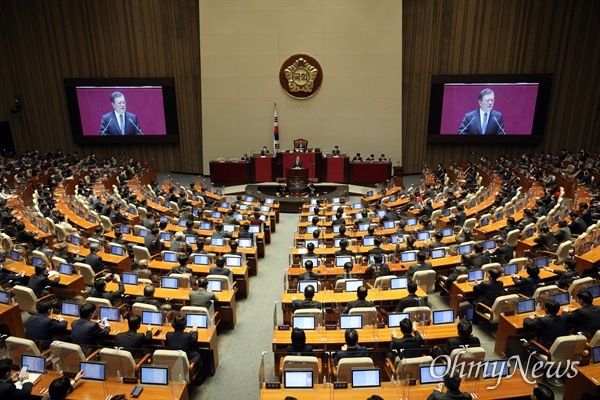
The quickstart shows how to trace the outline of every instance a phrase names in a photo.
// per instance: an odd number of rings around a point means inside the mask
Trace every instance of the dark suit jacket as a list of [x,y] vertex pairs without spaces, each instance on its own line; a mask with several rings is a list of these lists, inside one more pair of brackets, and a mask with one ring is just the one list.
[[365,270],[365,274],[372,274],[373,278],[376,278],[382,276],[386,276],[391,274],[389,266],[385,263],[376,263],[371,265]]
[[476,347],[480,347],[481,345],[479,338],[475,336],[472,336],[468,338],[459,337],[451,338],[447,339],[446,346],[445,350],[448,355],[450,355],[452,351],[461,347],[462,346]]
[[95,289],[92,290],[89,295],[91,297],[96,297],[108,299],[109,301],[113,302],[114,299],[119,298],[125,291],[124,284],[121,280],[118,283],[118,290],[114,291],[98,291]]
[[473,287],[473,292],[480,296],[472,303],[475,305],[479,303],[482,303],[490,307],[492,306],[495,300],[502,292],[504,285],[502,281],[484,281],[479,284]]
[[40,349],[41,351],[48,349],[53,339],[53,334],[56,334],[65,332],[68,324],[66,320],[58,321],[45,315],[36,314],[32,316],[27,322],[26,338],[35,341],[41,342]]
[[407,277],[412,278],[415,272],[419,271],[432,270],[433,268],[431,263],[427,262],[422,262],[424,263],[417,263],[410,266],[406,274]]
[[537,288],[540,281],[539,276],[535,277],[531,277],[527,277],[522,279],[514,278],[513,279],[515,286],[520,288],[520,293],[526,296],[531,298]]
[[584,233],[587,229],[587,225],[583,219],[579,217],[578,217],[568,225],[568,226],[570,230],[571,234],[578,235]]
[[410,334],[406,335],[401,338],[392,338],[390,345],[390,350],[397,350],[399,358],[412,358],[421,356],[421,351],[420,349],[423,344],[423,339],[419,332],[415,332],[414,336]]
[[468,400],[472,399],[472,395],[466,392],[453,391],[449,390],[445,393],[440,392],[436,390],[426,400],[453,400],[457,399],[462,400]]
[[292,164],[291,168],[303,168],[303,165],[301,161],[296,162],[295,160]]
[[355,300],[349,302],[343,311],[343,314],[347,314],[352,308],[361,307],[373,307],[376,305],[372,302],[367,300]]
[[483,134],[482,131],[480,113],[480,109],[476,109],[465,114],[461,125],[458,130],[458,134],[475,135],[491,135],[504,134],[502,131],[504,128],[503,114],[492,109],[489,114],[485,132]]
[[107,337],[110,330],[108,326],[103,329],[95,322],[85,319],[79,319],[72,322],[71,326],[72,332],[72,342],[83,346],[86,345],[90,345],[94,346],[97,345],[97,339]]
[[322,307],[322,303],[317,301],[308,300],[304,299],[306,300],[293,300],[292,302],[292,306],[294,310],[301,309],[311,309],[315,308],[321,309]]
[[[108,126],[108,127],[102,136],[121,136],[121,132],[117,118],[114,111],[112,111],[103,115],[99,132],[102,132]],[[130,118],[137,127],[141,127],[140,126],[136,115],[125,111],[124,119],[125,127],[125,136],[138,134],[137,130],[131,122]]]
[[345,358],[368,357],[367,347],[357,344],[355,348],[349,348],[346,350],[342,350],[338,351],[334,360],[334,363],[337,364],[340,359]]
[[223,275],[228,277],[232,277],[232,271],[229,269],[225,267],[219,268],[221,267],[212,267],[211,269],[210,267],[209,274],[212,275]]
[[316,274],[312,272],[305,272],[305,273],[298,275],[297,281],[309,280],[318,280],[319,278],[320,277]]
[[192,362],[196,362],[199,360],[198,345],[197,341],[198,339],[198,332],[191,332],[175,331],[173,332],[168,332],[166,335],[166,348],[173,350],[180,350],[185,351],[188,357],[188,361]]
[[420,306],[420,304],[419,297],[415,294],[410,294],[405,297],[400,299],[397,307],[397,311],[403,312],[405,308],[410,307],[415,307]]
[[549,315],[544,317],[535,319],[529,318],[525,318],[523,322],[524,328],[537,329],[537,341],[543,346],[549,350],[557,337],[566,335],[568,334],[567,325],[567,320],[564,316]]
[[287,355],[300,356],[312,356],[313,354],[313,347],[310,345],[304,345],[303,347],[299,348],[295,347],[292,345],[288,345],[286,351],[287,351]]
[[600,330],[600,306],[590,305],[586,305],[566,315],[567,322],[574,325],[575,332],[583,332],[587,337],[592,337],[599,328]]
[[39,297],[46,286],[56,286],[60,280],[60,276],[57,276],[55,279],[51,280],[45,275],[34,274],[30,278],[28,285],[28,287],[32,289],[37,297]]
[[34,385],[30,382],[24,383],[22,389],[17,389],[15,385],[11,382],[0,381],[0,398],[10,400],[26,399],[30,399],[30,394]]
[[125,350],[129,351],[134,357],[141,352],[140,351],[144,344],[151,342],[152,338],[152,332],[147,330],[145,334],[136,332],[129,330],[126,332],[120,333],[116,335],[115,342],[115,347],[121,347]]
[[542,233],[542,234],[535,238],[534,237],[534,242],[540,244],[546,250],[548,250],[554,252],[557,250],[558,246],[558,241],[555,236],[551,233]]
[[84,263],[85,263],[91,266],[95,273],[97,273],[104,269],[105,269],[105,265],[101,257],[96,253],[89,253],[85,258]]

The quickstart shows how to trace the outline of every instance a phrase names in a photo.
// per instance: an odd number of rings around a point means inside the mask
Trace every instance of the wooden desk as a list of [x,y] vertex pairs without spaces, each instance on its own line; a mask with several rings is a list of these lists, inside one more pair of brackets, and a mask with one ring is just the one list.
[[18,305],[14,304],[5,305],[0,303],[0,326],[6,325],[9,331],[9,335],[24,338],[25,334],[24,326],[21,317],[21,313]]
[[58,202],[55,207],[58,208],[62,214],[64,214],[67,219],[89,235],[94,234],[95,230],[99,225],[98,223],[91,223],[88,219],[82,218],[71,210],[64,202]]
[[[72,275],[68,275],[60,274],[60,280],[59,285],[68,289],[73,290],[78,292],[84,290],[85,288],[83,277],[75,273]],[[24,270],[26,276],[30,277],[35,274],[35,267],[27,265],[20,261],[18,262],[14,262],[9,264],[5,264],[2,268],[13,273],[19,273]]]
[[572,378],[567,379],[564,395],[565,399],[579,400],[583,398],[591,400],[592,399],[600,399],[600,364],[592,364],[584,366],[576,366],[577,374]]
[[581,277],[584,270],[588,269],[593,268],[596,263],[600,262],[600,245],[587,252],[581,255],[575,256],[575,259],[577,263],[576,267],[579,273]]
[[[127,383],[111,378],[104,382],[88,380],[83,379],[75,384],[73,392],[67,396],[67,400],[93,400],[102,399],[109,395],[124,394],[128,397],[131,392],[136,385]],[[152,385],[143,385],[144,389],[139,398],[142,400],[159,400],[170,399],[189,400],[188,391],[186,383],[181,383],[173,380],[168,386]],[[32,390],[32,397],[40,398],[47,394],[47,390],[53,380],[62,376],[53,371],[48,371],[45,375],[41,376],[39,380],[34,386]]]
[[[98,254],[102,259],[106,263],[115,265],[119,269],[124,272],[131,272],[131,264],[129,256],[126,253],[122,256],[118,256],[107,253],[103,251],[99,251]],[[89,249],[81,246],[76,246],[72,244],[68,244],[67,252],[76,256],[86,257],[90,253]],[[59,245],[55,245],[54,248],[57,249]]]

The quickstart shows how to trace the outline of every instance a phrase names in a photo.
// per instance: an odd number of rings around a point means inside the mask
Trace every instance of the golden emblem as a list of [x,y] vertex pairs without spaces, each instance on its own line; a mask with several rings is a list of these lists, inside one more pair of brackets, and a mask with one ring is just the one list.
[[309,64],[304,58],[299,58],[291,65],[284,70],[285,76],[288,82],[288,87],[291,92],[305,92],[309,93],[313,91],[315,81],[320,70]]

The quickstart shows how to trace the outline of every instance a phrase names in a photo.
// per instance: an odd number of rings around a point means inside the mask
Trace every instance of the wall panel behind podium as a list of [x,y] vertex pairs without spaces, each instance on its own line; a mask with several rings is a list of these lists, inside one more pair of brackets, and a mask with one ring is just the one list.
[[[86,155],[93,151],[101,155],[113,155],[118,158],[129,155],[144,161],[154,161],[159,170],[201,172],[202,168],[202,154],[200,76],[199,0],[102,0],[68,1],[5,0],[0,3],[0,52],[3,58],[0,68],[0,120],[10,120],[17,149],[38,149],[42,151],[60,148],[65,152],[77,151]],[[87,77],[164,77],[175,77],[180,137],[180,145],[140,146],[98,146],[80,147],[73,144],[63,85],[63,78]],[[19,117],[10,114],[9,109],[14,106],[14,95],[18,95],[23,105],[23,114]],[[110,102],[107,98],[105,113],[110,111]]]

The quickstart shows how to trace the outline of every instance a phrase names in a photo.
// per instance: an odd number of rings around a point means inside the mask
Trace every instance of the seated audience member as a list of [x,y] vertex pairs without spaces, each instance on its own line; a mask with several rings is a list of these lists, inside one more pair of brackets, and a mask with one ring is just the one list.
[[208,281],[206,277],[200,277],[198,280],[198,289],[190,292],[189,294],[191,305],[192,306],[204,307],[208,309],[214,302],[215,306],[218,301],[218,299],[216,295],[208,289]]
[[365,270],[365,274],[371,276],[375,279],[381,276],[386,276],[391,274],[388,264],[383,263],[383,254],[375,254],[373,258],[374,258],[374,263],[372,264]]
[[37,308],[38,314],[33,315],[27,322],[26,338],[36,341],[41,351],[48,349],[56,334],[61,334],[65,332],[68,324],[66,320],[60,320],[57,318],[50,318],[49,316],[52,309],[52,301],[48,300],[44,300],[37,303]]
[[572,235],[579,235],[586,232],[587,228],[587,225],[584,220],[580,217],[578,213],[574,211],[573,211],[569,214],[571,221],[571,223],[567,225]]
[[[110,327],[108,323],[101,327],[100,322],[90,321],[96,310],[96,305],[91,303],[85,303],[80,308],[80,319],[73,321],[71,325],[72,335],[72,342],[81,346],[98,346],[98,339],[102,339],[107,338],[110,331]],[[89,352],[84,350],[86,354]]]
[[36,248],[40,246],[42,242],[40,239],[36,239],[37,232],[32,232],[25,230],[25,225],[22,221],[16,222],[16,243],[28,243],[31,247]]
[[418,357],[422,355],[423,338],[417,330],[413,330],[413,324],[407,317],[400,322],[400,329],[403,336],[402,338],[397,338],[395,334],[395,329],[392,333],[392,337],[390,345],[391,352],[387,356],[394,361],[397,356],[401,359]]
[[500,235],[495,239],[496,243],[496,249],[490,255],[495,258],[494,262],[498,262],[503,265],[507,263],[513,258],[514,250],[513,246],[510,246]]
[[[34,384],[29,379],[29,374],[26,370],[19,378],[19,371],[12,372],[13,364],[11,358],[5,358],[0,360],[0,398],[9,400],[16,399],[29,399]],[[19,388],[14,384],[20,382],[22,386]]]
[[342,314],[348,314],[351,309],[357,307],[374,307],[375,305],[373,302],[366,300],[368,293],[368,289],[364,286],[360,286],[357,290],[357,300],[350,301],[343,310]]
[[469,260],[471,264],[474,268],[480,269],[484,265],[490,263],[490,259],[487,253],[483,251],[483,244],[478,243],[473,246],[474,254],[470,254]]
[[186,325],[186,319],[183,315],[179,314],[173,320],[172,324],[174,331],[166,333],[166,347],[171,350],[183,350],[187,355],[189,363],[196,363],[196,368],[201,368],[201,356],[198,350],[198,330],[195,324],[190,332],[184,332]]
[[[108,274],[101,278],[97,278],[94,282],[94,290],[93,288],[89,295],[91,297],[96,297],[108,299],[112,303],[114,304],[115,300],[119,298],[124,294],[125,290],[124,285],[120,278],[119,274]],[[106,291],[106,285],[109,280],[115,281],[118,285],[118,289],[115,291]]]
[[90,265],[94,272],[97,273],[105,269],[105,264],[101,257],[97,254],[100,249],[100,245],[96,243],[91,243],[89,247],[90,253],[84,258],[84,263]]
[[407,286],[408,294],[407,296],[400,299],[397,306],[396,311],[403,312],[405,308],[412,307],[420,306],[421,304],[419,296],[415,295],[418,289],[418,286],[416,282],[409,282]]
[[344,273],[335,277],[335,282],[336,282],[341,279],[358,279],[356,274],[352,274],[353,266],[352,262],[347,262],[345,263],[344,264]]
[[128,331],[117,334],[115,341],[115,347],[122,348],[125,350],[130,352],[134,357],[139,358],[143,352],[142,349],[143,345],[150,343],[152,339],[152,330],[149,324],[145,333],[139,333],[137,332],[141,324],[141,317],[137,315],[133,315],[129,317],[128,324]]
[[313,256],[317,256],[317,255],[314,251],[315,247],[313,243],[311,242],[307,244],[306,248],[307,252],[303,255],[309,257]]
[[457,244],[461,244],[467,242],[472,241],[473,239],[472,231],[471,230],[467,228],[462,228],[455,236],[455,241]]
[[222,275],[227,276],[231,281],[233,274],[232,276],[232,272],[229,268],[225,267],[225,258],[222,256],[218,256],[215,262],[217,266],[210,268],[209,273],[211,275]]
[[380,247],[382,243],[382,241],[380,237],[375,237],[373,241],[374,243],[374,247],[368,251],[368,255],[377,254],[381,255],[385,254],[385,250]]
[[436,232],[434,235],[434,242],[432,242],[429,246],[429,248],[433,250],[434,249],[444,247],[448,246],[447,245],[447,244],[443,242],[443,236],[441,232]]
[[305,268],[306,272],[302,274],[298,275],[297,281],[309,280],[317,280],[319,279],[319,275],[312,272],[313,270],[313,264],[312,260],[307,260],[305,263]]
[[161,253],[165,248],[164,244],[160,238],[160,231],[158,227],[153,227],[150,234],[144,238],[144,245],[152,256]]
[[[151,284],[144,286],[143,296],[139,296],[134,299],[133,303],[142,303],[157,306],[155,307],[160,307],[161,305],[160,301],[154,297],[155,290],[155,286]],[[191,292],[190,294],[190,299],[191,297]]]
[[557,337],[566,335],[568,334],[567,325],[567,319],[563,316],[557,315],[560,310],[560,304],[551,298],[545,302],[545,307],[546,316],[539,317],[536,313],[531,317],[525,318],[523,322],[524,328],[537,329],[537,337],[536,341],[540,343],[545,349],[550,349]]
[[460,275],[464,275],[468,273],[468,271],[473,269],[469,261],[469,254],[461,254],[461,264],[455,267],[452,271],[447,277],[441,274],[436,277],[437,282],[447,291],[442,290],[440,294],[442,296],[447,296],[451,289],[453,281],[454,283]]
[[336,353],[334,360],[334,364],[338,365],[337,364],[341,359],[346,358],[367,357],[368,355],[366,346],[357,345],[359,337],[358,332],[354,329],[347,329],[345,332],[345,345],[342,346],[341,350]]
[[[443,383],[439,383],[427,400],[444,400],[463,399],[468,400],[472,399],[471,393],[465,392],[461,392],[460,389],[461,380],[460,376],[457,372],[445,374],[443,378]],[[446,393],[443,392],[444,386],[447,390]]]
[[188,267],[187,264],[189,260],[188,256],[184,254],[179,254],[178,259],[179,265],[172,268],[169,274],[192,274],[193,272],[192,268]]
[[562,219],[558,222],[558,230],[552,232],[558,242],[558,243],[562,243],[566,241],[571,240],[572,236],[571,237],[571,232],[566,220]]
[[526,270],[528,277],[524,278],[519,275],[513,274],[512,277],[515,286],[520,288],[520,293],[530,298],[532,297],[540,282],[539,272],[540,272],[538,267],[534,265],[527,265]]
[[48,393],[41,400],[65,400],[69,394],[73,391],[74,386],[78,381],[82,379],[83,375],[83,371],[79,371],[73,379],[71,379],[67,376],[62,376],[53,380],[50,384],[48,389]]
[[534,242],[542,247],[542,249],[547,251],[554,252],[557,250],[559,243],[554,234],[550,233],[548,226],[542,226],[540,229],[540,234],[534,238]]
[[600,307],[593,304],[594,299],[592,295],[589,291],[584,289],[579,291],[576,296],[576,301],[582,306],[574,310],[566,315],[566,317],[567,323],[571,324],[575,327],[572,332],[582,332],[586,337],[591,338],[600,327]]
[[[472,303],[475,308],[480,303],[492,308],[495,299],[502,293],[504,285],[503,282],[498,280],[500,276],[500,271],[496,268],[491,268],[488,272],[490,280],[481,282],[473,287],[473,291],[478,296]],[[473,324],[478,324],[482,318],[475,312],[473,319]]]
[[560,276],[556,283],[557,286],[562,289],[567,289],[573,281],[579,277],[579,273],[576,268],[577,262],[573,259],[568,259],[564,261],[565,271],[556,269],[552,269],[548,267],[544,268]]
[[291,334],[291,338],[292,344],[287,346],[287,355],[300,356],[313,356],[313,347],[306,344],[306,336],[303,330],[298,328],[294,328]]
[[304,300],[292,300],[292,306],[294,310],[301,309],[308,309],[317,308],[322,309],[322,303],[317,301],[312,301],[315,293],[315,288],[311,285],[307,285],[304,290]]
[[415,272],[419,271],[432,270],[433,268],[431,263],[425,261],[426,259],[426,254],[420,251],[417,254],[417,263],[414,264],[410,266],[406,274],[406,276],[411,280]]
[[452,338],[447,339],[445,349],[446,354],[450,355],[453,350],[463,347],[479,347],[481,344],[479,338],[475,336],[472,336],[472,332],[473,328],[470,322],[466,320],[463,320],[458,323],[457,327],[458,337]]
[[49,274],[49,269],[46,263],[44,262],[35,267],[35,272],[30,278],[28,285],[33,291],[38,298],[45,296],[50,293],[45,288],[48,286],[58,286],[60,280],[60,276],[58,275],[52,280],[48,278]]
[[217,223],[214,228],[215,230],[212,235],[212,237],[219,238],[231,238],[233,234],[232,232],[225,232],[223,229],[223,224],[219,223]]
[[173,239],[170,243],[170,245],[169,250],[174,252],[183,253],[191,253],[191,247],[185,240],[185,235],[181,232],[176,232]]
[[74,257],[67,251],[69,246],[68,243],[61,243],[58,247],[58,248],[55,252],[55,256],[61,258],[62,258],[67,261],[67,263],[71,264],[75,262],[75,257]]
[[540,384],[535,388],[533,390],[531,397],[532,400],[554,400],[555,398],[553,391],[548,387]]
[[340,250],[336,251],[334,255],[337,257],[338,256],[353,256],[354,254],[352,251],[347,249],[349,243],[347,239],[343,239],[339,242],[340,248]]

